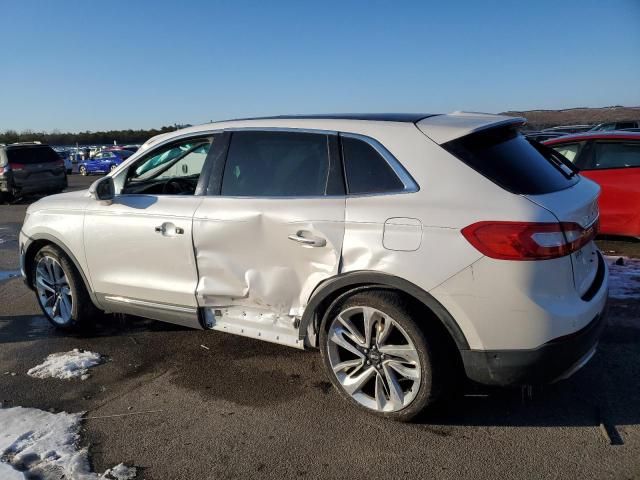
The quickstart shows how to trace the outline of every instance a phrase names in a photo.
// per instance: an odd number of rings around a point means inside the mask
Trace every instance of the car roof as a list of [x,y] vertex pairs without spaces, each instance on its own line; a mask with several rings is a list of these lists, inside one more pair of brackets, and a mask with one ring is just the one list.
[[635,140],[640,140],[640,132],[607,131],[595,132],[588,132],[563,135],[563,136],[545,141],[544,143],[549,145],[559,143],[563,143],[599,139]]
[[23,142],[21,143],[5,144],[1,147],[7,150],[19,149],[40,148],[52,148],[48,144],[31,142]]
[[327,114],[315,114],[285,115],[258,117],[244,118],[229,121],[253,120],[286,119],[323,119],[346,120],[381,121],[416,123],[423,119],[435,116],[440,114],[418,113],[331,113]]
[[197,134],[219,129],[248,128],[277,128],[308,129],[332,131],[356,131],[372,122],[403,124],[412,124],[419,128],[422,132],[437,143],[441,143],[487,128],[500,125],[523,124],[527,121],[524,118],[473,112],[454,112],[449,114],[395,113],[332,114],[292,115],[246,118],[208,123],[158,135],[148,140],[139,149],[144,150],[160,142],[187,134]]

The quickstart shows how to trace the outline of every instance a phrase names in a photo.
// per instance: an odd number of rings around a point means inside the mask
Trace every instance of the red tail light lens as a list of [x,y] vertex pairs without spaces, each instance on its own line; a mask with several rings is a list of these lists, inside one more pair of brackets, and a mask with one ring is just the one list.
[[10,169],[16,171],[20,171],[24,169],[24,165],[23,164],[15,163],[10,163],[9,165]]
[[569,222],[554,223],[483,221],[468,226],[461,230],[463,235],[478,251],[491,258],[507,260],[540,260],[556,258],[568,255],[578,250],[593,239],[597,233],[598,225],[597,221],[585,229],[578,224]]

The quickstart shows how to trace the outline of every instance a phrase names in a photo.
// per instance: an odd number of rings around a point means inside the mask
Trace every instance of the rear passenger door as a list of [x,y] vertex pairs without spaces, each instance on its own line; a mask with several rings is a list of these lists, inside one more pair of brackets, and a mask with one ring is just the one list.
[[601,231],[608,234],[629,235],[636,235],[640,228],[640,142],[631,140],[623,140],[609,141],[601,140],[593,143],[585,161],[581,174],[597,182],[602,189],[599,201],[601,213]]
[[198,304],[204,308],[207,325],[211,328],[302,348],[297,322],[314,288],[322,281],[338,273],[344,233],[345,200],[343,178],[339,159],[337,134],[329,132],[265,130],[253,131],[227,132],[227,149],[218,152],[207,194],[194,215],[193,235],[199,279],[196,291]]

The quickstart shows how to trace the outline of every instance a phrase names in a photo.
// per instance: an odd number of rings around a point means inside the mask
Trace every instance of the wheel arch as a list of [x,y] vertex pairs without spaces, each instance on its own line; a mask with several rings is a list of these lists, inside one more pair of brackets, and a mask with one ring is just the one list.
[[33,236],[29,237],[29,243],[24,253],[24,266],[25,282],[30,289],[33,289],[33,279],[32,277],[33,263],[35,256],[40,249],[47,245],[52,245],[58,248],[64,252],[72,262],[79,273],[85,285],[87,291],[93,303],[97,308],[102,309],[92,289],[88,278],[76,257],[66,245],[58,238],[53,235],[46,233],[41,233]]
[[300,321],[300,335],[305,338],[307,344],[314,347],[318,347],[318,332],[324,315],[334,301],[343,296],[365,290],[380,289],[386,289],[400,292],[430,311],[449,335],[458,350],[469,350],[469,345],[460,327],[448,311],[431,295],[416,285],[400,277],[379,272],[365,271],[355,271],[336,276],[321,283],[314,291]]

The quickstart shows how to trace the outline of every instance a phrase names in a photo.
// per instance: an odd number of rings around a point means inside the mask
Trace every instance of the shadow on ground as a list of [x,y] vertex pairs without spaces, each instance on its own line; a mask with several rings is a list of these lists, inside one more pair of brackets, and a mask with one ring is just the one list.
[[[0,344],[49,338],[94,339],[93,344],[101,342],[100,338],[135,336],[142,339],[139,345],[125,343],[123,348],[136,349],[152,369],[181,366],[174,380],[180,386],[197,392],[208,398],[223,398],[242,405],[264,406],[270,403],[295,398],[308,389],[314,392],[309,398],[317,398],[319,409],[330,395],[332,402],[343,402],[328,384],[318,354],[306,353],[246,338],[219,333],[191,330],[169,324],[134,317],[106,316],[90,331],[77,334],[58,331],[41,316],[20,316],[15,317],[0,317]],[[495,426],[528,427],[599,426],[612,445],[623,443],[616,426],[640,424],[640,366],[639,362],[640,330],[631,326],[616,325],[610,322],[605,331],[597,354],[589,364],[570,379],[555,384],[528,389],[514,388],[490,388],[468,384],[461,394],[423,416],[417,423],[439,435],[448,435],[446,426]],[[268,395],[256,396],[255,390],[278,392],[277,399]],[[620,314],[615,305],[611,310],[614,318]],[[345,415],[356,413],[345,405]],[[202,375],[197,372],[215,372],[215,375]],[[291,367],[303,372],[291,374]],[[144,367],[139,373],[150,371]]]

